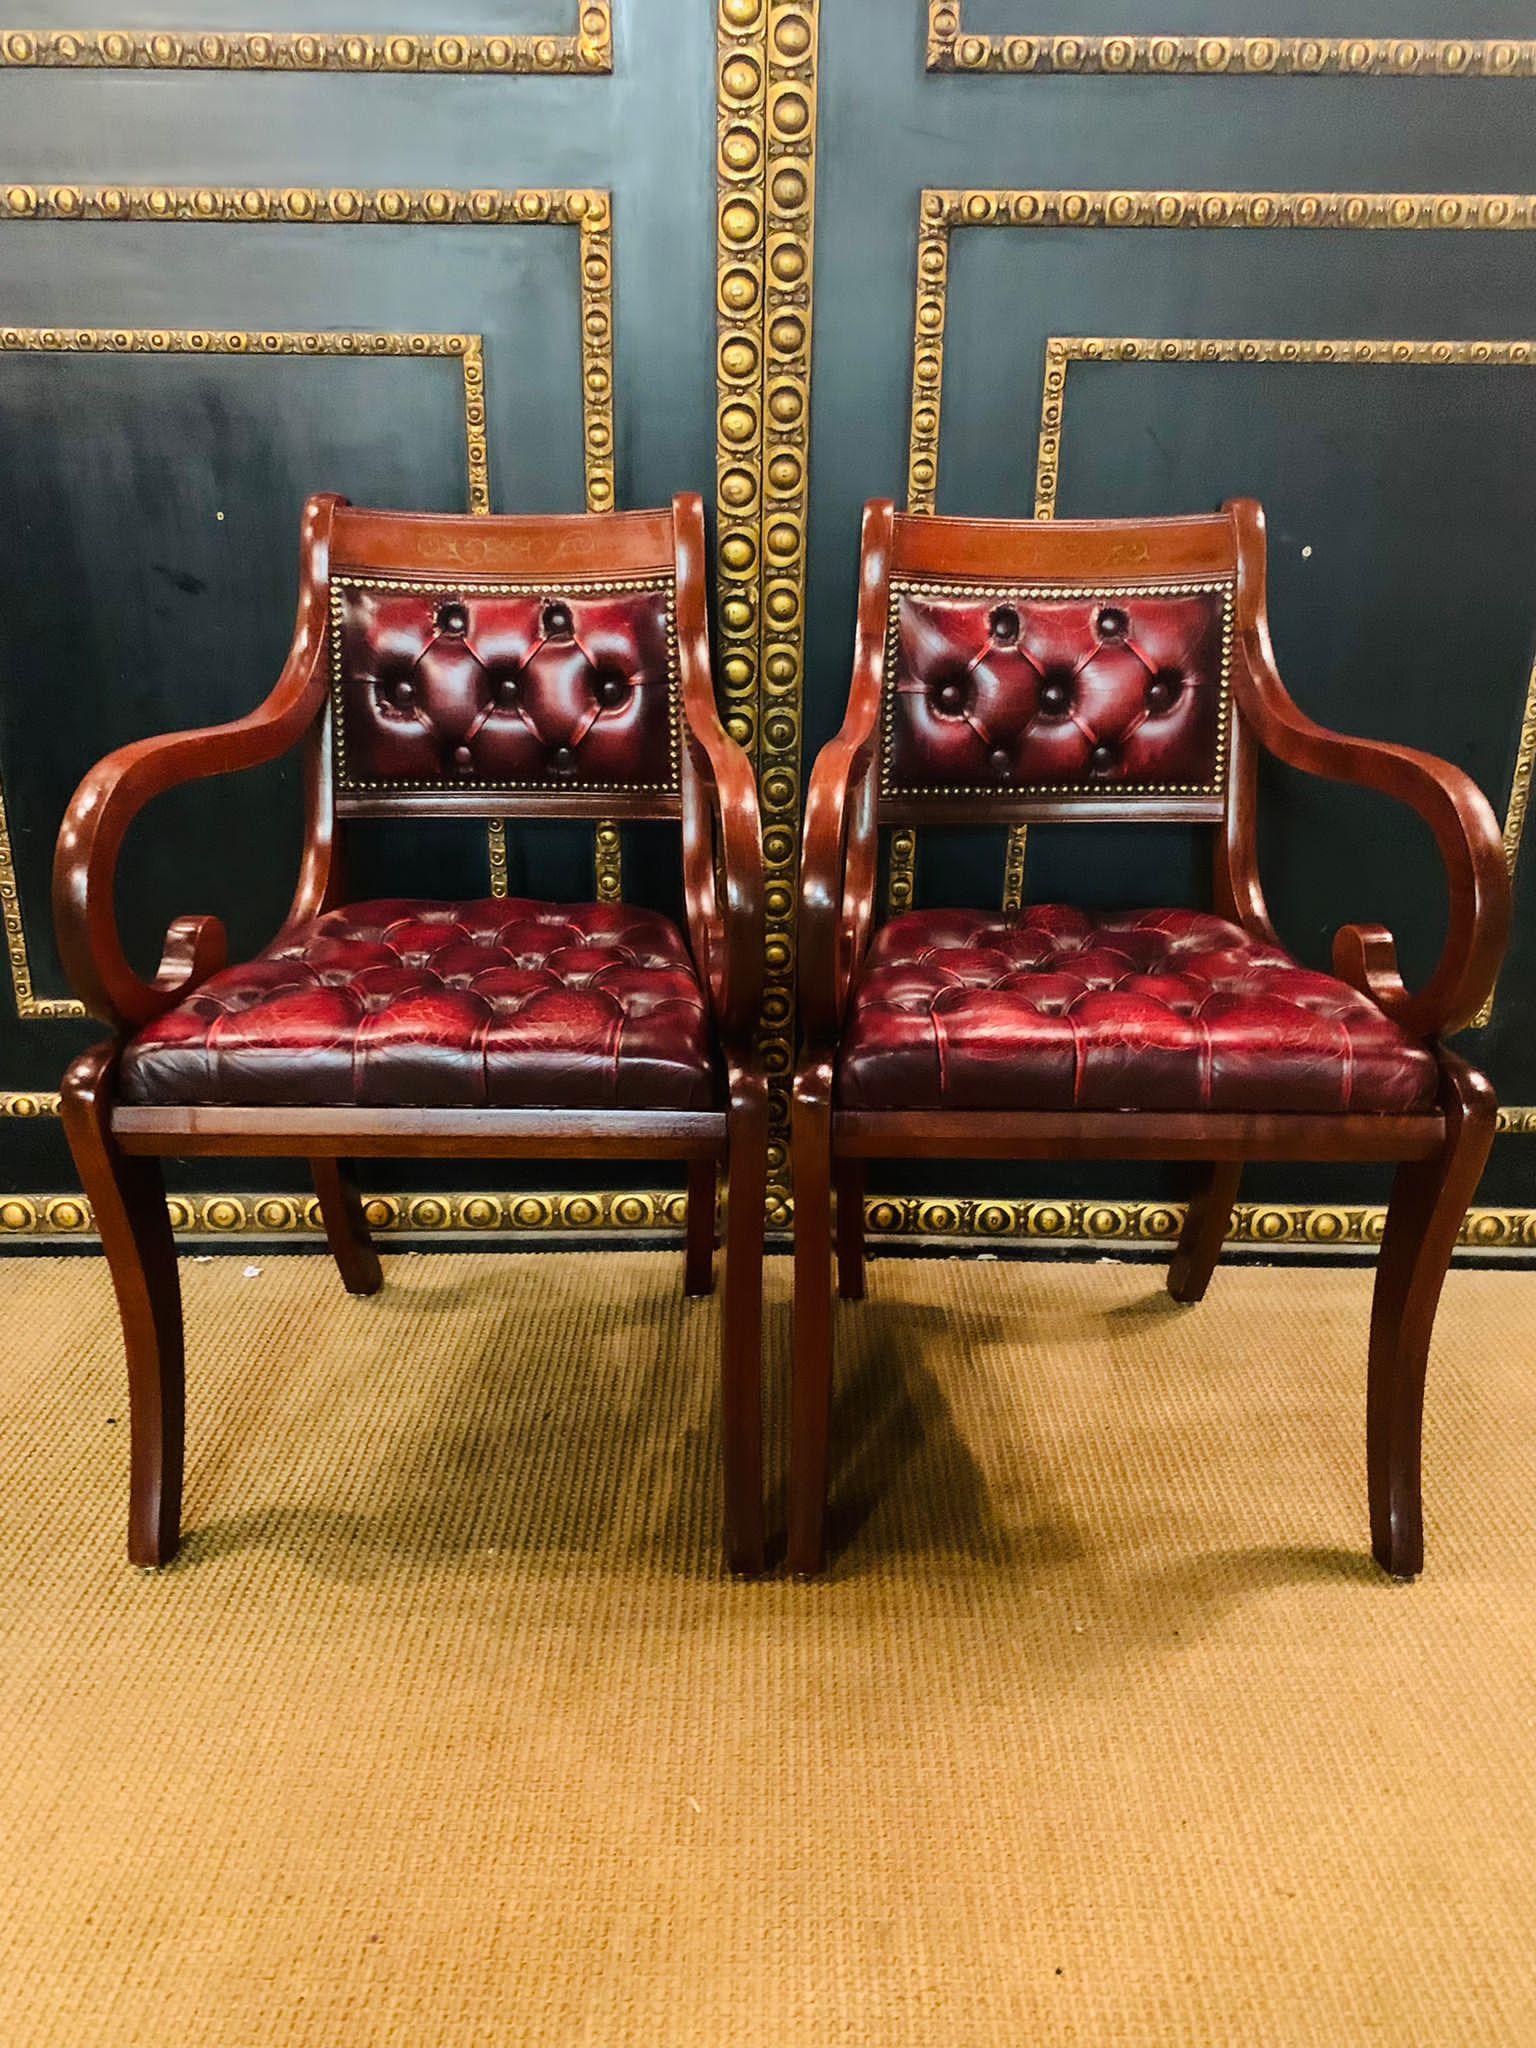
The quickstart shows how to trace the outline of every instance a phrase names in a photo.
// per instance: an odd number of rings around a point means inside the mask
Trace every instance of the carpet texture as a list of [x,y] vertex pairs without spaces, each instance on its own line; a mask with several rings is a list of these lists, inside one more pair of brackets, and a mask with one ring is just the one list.
[[[1411,1589],[1383,1581],[1365,1559],[1362,1410],[1367,1273],[1228,1269],[1199,1310],[1173,1309],[1146,1267],[878,1262],[868,1303],[839,1311],[839,1566],[821,1585],[726,1583],[716,1567],[715,1304],[682,1302],[680,1258],[632,1254],[392,1257],[382,1297],[352,1302],[319,1258],[187,1261],[192,1407],[185,1552],[170,1571],[140,1575],[124,1563],[126,1416],[108,1277],[97,1260],[8,1261],[0,1277],[4,1577],[0,1582],[0,2042],[8,2048],[453,2048],[472,2043],[628,2048],[1117,2048],[1117,2044],[1425,2048],[1536,2040],[1536,1276],[1453,1274],[1432,1366],[1427,1577]],[[772,1262],[769,1355],[787,1348],[787,1265]]]

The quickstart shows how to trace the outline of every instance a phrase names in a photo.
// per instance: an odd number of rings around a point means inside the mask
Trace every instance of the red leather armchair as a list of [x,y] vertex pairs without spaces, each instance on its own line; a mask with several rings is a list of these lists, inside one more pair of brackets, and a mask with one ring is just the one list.
[[[1368,1378],[1368,1473],[1373,1554],[1390,1574],[1407,1578],[1422,1568],[1420,1449],[1426,1353],[1445,1271],[1491,1144],[1496,1109],[1489,1083],[1439,1041],[1478,1012],[1506,947],[1511,898],[1499,832],[1486,800],[1462,772],[1407,748],[1325,732],[1292,703],[1276,671],[1266,617],[1266,544],[1261,508],[1239,500],[1214,517],[1141,523],[997,523],[897,516],[887,502],[866,509],[856,661],[845,724],[817,761],[807,801],[800,929],[803,1044],[793,1107],[796,1239],[790,1561],[802,1573],[824,1563],[832,1350],[833,1192],[840,1293],[863,1294],[863,1184],[868,1159],[894,1157],[1182,1159],[1204,1169],[1168,1279],[1176,1300],[1201,1299],[1220,1253],[1245,1160],[1382,1159],[1398,1165],[1376,1282]],[[1404,986],[1389,933],[1349,924],[1336,934],[1333,975],[1306,970],[1283,949],[1266,910],[1255,851],[1256,764],[1261,749],[1308,773],[1381,791],[1412,807],[1430,824],[1446,869],[1451,913],[1440,962],[1420,990]],[[1208,828],[1215,856],[1210,910],[1152,908],[1109,915],[1042,903],[1015,910],[916,910],[876,920],[880,828],[1043,821],[1182,822]]]
[[[743,1572],[763,1565],[760,1313],[767,1118],[765,1079],[753,1042],[763,971],[763,882],[758,810],[751,768],[716,716],[707,640],[703,508],[689,495],[665,511],[552,519],[469,519],[366,512],[324,495],[305,509],[298,619],[289,660],[265,704],[231,725],[140,742],[107,758],[84,779],[62,826],[54,872],[56,928],[72,985],[113,1036],[74,1062],[62,1083],[65,1128],[111,1264],[124,1328],[132,1396],[131,1558],[163,1564],[178,1547],[183,1433],[183,1344],[177,1270],[158,1155],[290,1155],[310,1160],[329,1243],[350,1292],[375,1292],[382,1274],[345,1161],[359,1156],[651,1158],[687,1162],[687,1291],[710,1292],[718,1172],[727,1175],[723,1378],[726,1556]],[[191,916],[172,925],[157,978],[144,981],[125,957],[114,917],[114,872],[126,830],[150,799],[179,784],[259,765],[303,748],[308,814],[297,889],[283,930],[256,960],[230,967],[219,921]],[[348,824],[356,818],[677,819],[681,827],[686,926],[619,903],[353,901],[343,865]]]

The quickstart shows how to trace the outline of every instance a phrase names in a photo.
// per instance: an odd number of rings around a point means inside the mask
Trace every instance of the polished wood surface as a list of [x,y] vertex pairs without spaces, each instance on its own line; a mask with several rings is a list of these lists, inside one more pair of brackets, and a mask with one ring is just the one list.
[[[1264,515],[1256,503],[1237,499],[1209,518],[1145,522],[1001,522],[900,516],[886,500],[865,508],[854,668],[842,727],[816,760],[807,796],[800,918],[802,1048],[793,1093],[796,1217],[789,1561],[809,1574],[825,1563],[832,1373],[831,1268],[835,1246],[839,1291],[849,1299],[862,1292],[862,1161],[873,1158],[1182,1160],[1204,1167],[1168,1277],[1175,1300],[1199,1301],[1216,1266],[1246,1160],[1398,1161],[1377,1283],[1369,1368],[1369,1486],[1373,1554],[1390,1574],[1410,1577],[1421,1568],[1420,1448],[1425,1358],[1445,1270],[1490,1145],[1496,1110],[1488,1083],[1438,1041],[1474,1016],[1491,990],[1509,940],[1510,886],[1500,831],[1485,797],[1461,770],[1410,748],[1328,732],[1298,709],[1279,678],[1269,633]],[[1334,971],[1434,1052],[1442,1080],[1439,1106],[1420,1115],[1171,1114],[1137,1110],[1030,1112],[838,1109],[834,1090],[840,1033],[874,926],[880,829],[916,821],[979,824],[1038,818],[1099,822],[1115,814],[1114,800],[1029,803],[1004,793],[892,803],[881,797],[879,760],[892,575],[979,582],[1077,581],[1107,595],[1132,584],[1195,575],[1234,581],[1233,707],[1225,797],[1156,813],[1139,799],[1130,817],[1181,816],[1215,825],[1214,908],[1256,939],[1277,942],[1264,899],[1257,852],[1257,760],[1264,751],[1302,771],[1396,797],[1430,826],[1446,873],[1448,914],[1440,963],[1418,991],[1403,986],[1393,937],[1378,925],[1344,924],[1334,940]]]

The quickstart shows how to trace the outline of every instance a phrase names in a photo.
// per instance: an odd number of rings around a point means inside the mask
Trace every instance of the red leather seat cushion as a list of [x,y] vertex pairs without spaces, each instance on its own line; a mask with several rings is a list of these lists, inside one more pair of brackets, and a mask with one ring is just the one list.
[[394,900],[347,906],[291,931],[256,961],[221,972],[137,1037],[123,1055],[121,1099],[140,1104],[444,1106],[699,1109],[715,1103],[706,1001],[681,932],[663,916],[622,905],[554,905],[517,898],[464,903]]
[[1412,1113],[1433,1106],[1436,1062],[1370,1000],[1337,979],[1311,970],[1214,915],[1184,910],[1091,914],[1064,906],[1036,905],[1017,913],[925,909],[900,916],[877,932],[853,996],[839,1067],[839,1103],[863,1109],[1090,1110]]

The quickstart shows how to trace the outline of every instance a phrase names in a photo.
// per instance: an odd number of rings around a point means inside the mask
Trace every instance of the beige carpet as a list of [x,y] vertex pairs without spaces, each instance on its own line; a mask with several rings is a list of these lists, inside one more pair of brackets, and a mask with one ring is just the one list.
[[[1432,1370],[1428,1577],[1398,1589],[1365,1563],[1361,1419],[1366,1273],[1225,1270],[1203,1309],[1174,1311],[1145,1267],[883,1262],[864,1308],[841,1311],[844,1557],[824,1585],[725,1583],[715,1568],[714,1305],[681,1302],[677,1258],[633,1254],[389,1258],[384,1296],[352,1303],[318,1258],[187,1263],[193,1387],[187,1549],[172,1571],[141,1576],[122,1561],[126,1421],[107,1280],[97,1261],[9,1261],[1,1268],[0,2041],[7,2048],[580,2044],[585,2048],[1027,2048],[1053,2043],[1430,2048],[1536,2040],[1536,1275],[1453,1275]],[[787,1269],[773,1263],[771,1346],[785,1346]]]

